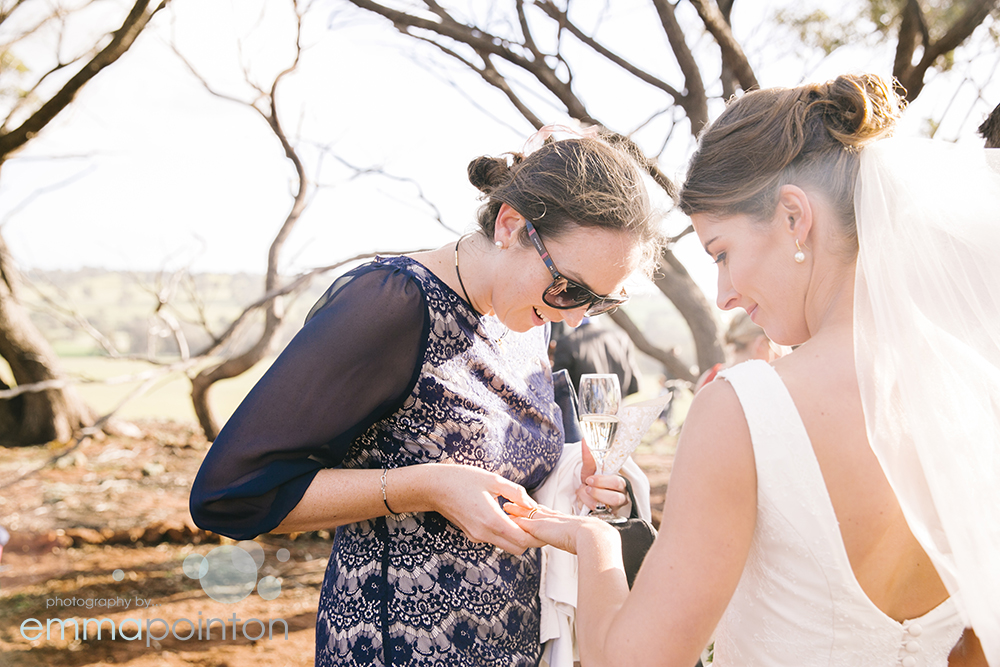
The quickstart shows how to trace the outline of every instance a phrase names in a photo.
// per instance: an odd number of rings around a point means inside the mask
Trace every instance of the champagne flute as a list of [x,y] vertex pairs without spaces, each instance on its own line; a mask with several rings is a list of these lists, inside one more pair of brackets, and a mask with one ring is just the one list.
[[[587,445],[594,457],[597,467],[596,474],[603,474],[605,458],[614,441],[619,423],[618,412],[621,401],[621,394],[618,376],[614,374],[583,374],[580,379],[579,396],[579,412],[581,427]],[[602,503],[589,513],[608,522],[616,522],[622,520],[612,513]]]

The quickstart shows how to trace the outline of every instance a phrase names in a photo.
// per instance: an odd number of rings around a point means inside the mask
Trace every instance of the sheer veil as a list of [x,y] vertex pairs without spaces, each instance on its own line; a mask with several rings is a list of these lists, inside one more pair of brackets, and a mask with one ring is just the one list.
[[887,139],[863,148],[855,196],[859,244],[855,294],[855,335],[856,362],[869,439],[897,495],[911,529],[930,556],[968,624],[974,628],[991,665],[1000,665],[1000,172],[996,152],[926,140]]

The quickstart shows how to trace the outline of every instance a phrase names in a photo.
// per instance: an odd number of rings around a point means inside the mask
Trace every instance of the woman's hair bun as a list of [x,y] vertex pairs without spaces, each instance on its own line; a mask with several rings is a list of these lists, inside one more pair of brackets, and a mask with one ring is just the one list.
[[497,157],[483,156],[473,159],[468,166],[468,176],[471,183],[484,194],[488,195],[507,182],[512,178],[512,166],[520,162],[522,158],[520,154],[510,153]]
[[891,85],[879,77],[871,75],[843,75],[818,87],[817,96],[813,103],[824,106],[824,122],[831,135],[843,145],[853,148],[859,148],[870,142],[891,134],[905,104],[904,100],[892,89]]

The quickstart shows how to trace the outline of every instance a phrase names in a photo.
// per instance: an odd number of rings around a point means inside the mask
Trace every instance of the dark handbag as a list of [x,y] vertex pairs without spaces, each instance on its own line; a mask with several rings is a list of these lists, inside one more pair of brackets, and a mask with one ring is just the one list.
[[631,502],[631,510],[629,518],[619,522],[610,524],[619,531],[622,545],[622,553],[625,572],[629,588],[632,588],[635,578],[646,555],[656,538],[657,532],[650,522],[638,517],[637,504],[631,484],[626,478],[625,480],[627,493]]

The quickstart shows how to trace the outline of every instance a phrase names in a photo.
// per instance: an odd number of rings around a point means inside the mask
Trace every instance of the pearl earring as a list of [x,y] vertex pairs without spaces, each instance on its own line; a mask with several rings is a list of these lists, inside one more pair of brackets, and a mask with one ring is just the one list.
[[501,241],[497,240],[496,242],[495,240],[495,245],[498,249],[503,250],[503,244]]
[[796,263],[803,263],[805,260],[805,254],[802,248],[799,243],[798,238],[795,241],[797,251],[793,256]]

